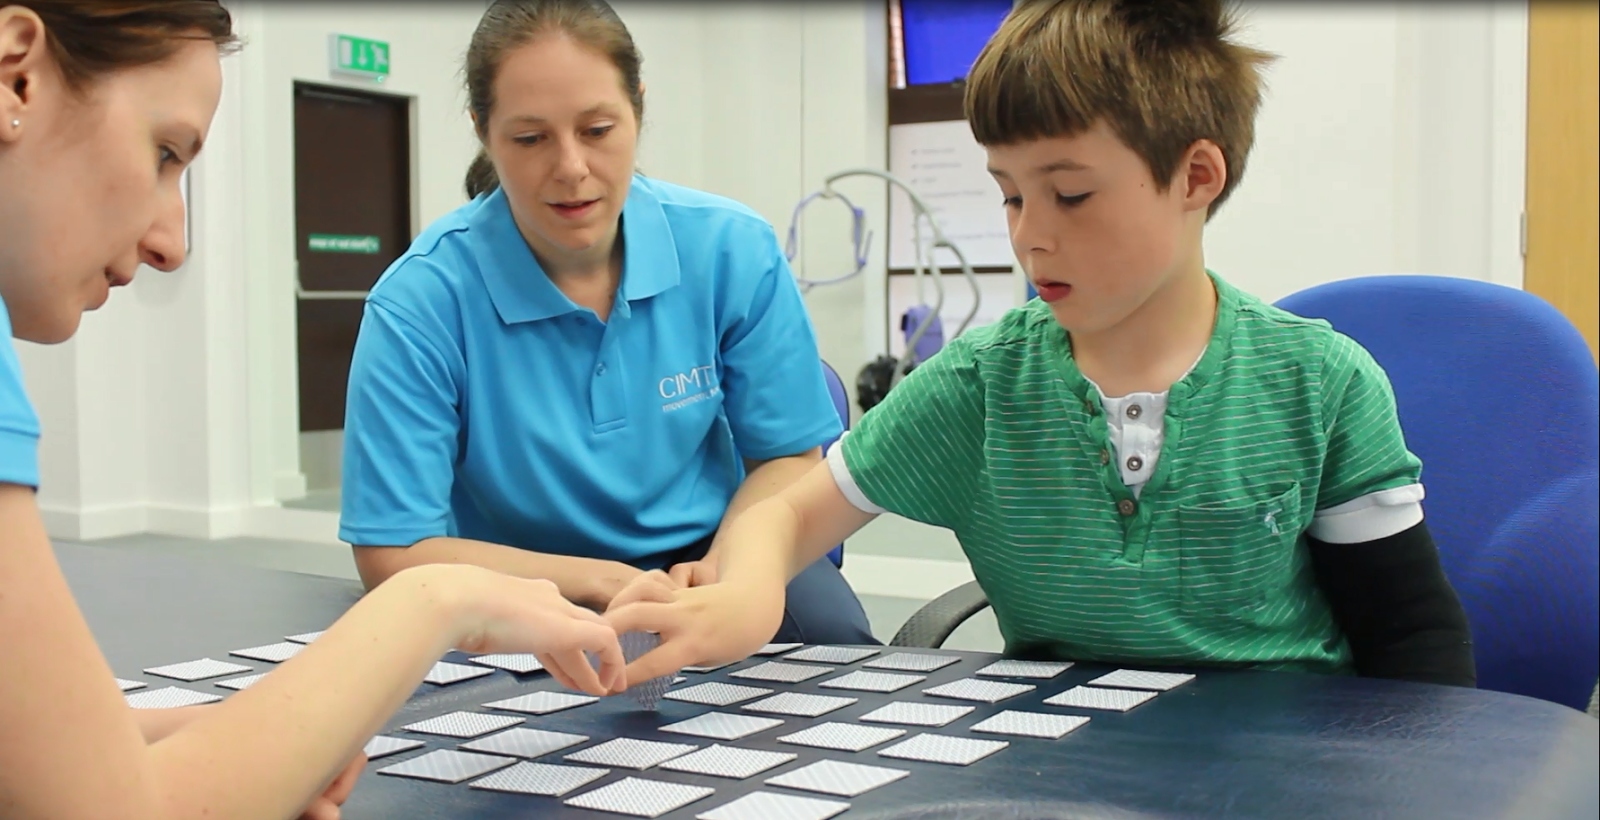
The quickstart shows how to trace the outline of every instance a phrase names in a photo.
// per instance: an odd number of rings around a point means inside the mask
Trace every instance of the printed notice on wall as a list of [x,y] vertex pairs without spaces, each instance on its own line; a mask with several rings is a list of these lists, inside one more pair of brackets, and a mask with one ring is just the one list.
[[[986,169],[988,156],[973,138],[966,121],[896,124],[889,128],[889,172],[908,184],[933,212],[933,217],[951,242],[956,244],[973,267],[1011,266],[1014,262],[1000,190]],[[912,220],[913,210],[908,196],[896,186],[890,186],[889,261],[890,269],[911,269],[916,263],[916,248]],[[959,264],[953,254],[942,249],[932,260],[932,264],[951,269]],[[925,260],[932,241],[931,232],[925,225],[921,237]]]

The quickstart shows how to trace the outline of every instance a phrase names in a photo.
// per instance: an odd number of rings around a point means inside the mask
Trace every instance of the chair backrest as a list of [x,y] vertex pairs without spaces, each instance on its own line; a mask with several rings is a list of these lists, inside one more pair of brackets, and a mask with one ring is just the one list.
[[1600,453],[1600,373],[1579,331],[1549,303],[1524,291],[1474,280],[1437,276],[1379,276],[1346,280],[1310,288],[1283,299],[1278,306],[1298,315],[1323,319],[1364,346],[1390,376],[1408,446],[1422,460],[1426,515],[1447,574],[1463,600],[1473,630],[1480,688],[1527,695],[1584,709],[1600,670],[1600,527],[1597,523],[1597,457]]
[[[824,361],[822,365],[828,388],[844,430],[848,430],[850,426],[850,409],[848,395],[844,384],[835,370]],[[828,556],[835,566],[842,567],[843,553],[843,543],[829,552]],[[824,455],[838,439],[837,436],[823,445]]]

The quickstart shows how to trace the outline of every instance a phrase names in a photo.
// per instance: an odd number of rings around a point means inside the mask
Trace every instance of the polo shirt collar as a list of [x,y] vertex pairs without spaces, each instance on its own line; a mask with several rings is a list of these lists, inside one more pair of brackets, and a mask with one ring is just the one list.
[[[581,309],[550,281],[515,224],[504,190],[499,188],[488,194],[468,222],[475,239],[473,252],[489,295],[503,323],[510,324],[537,321],[561,316]],[[640,178],[635,176],[622,212],[621,229],[625,252],[618,310],[629,313],[626,302],[655,296],[679,284],[681,274],[674,239],[662,205]]]
[[678,285],[681,278],[678,253],[672,229],[660,200],[656,196],[648,180],[636,175],[633,180],[623,213],[622,228],[624,239],[624,264],[621,288],[624,299],[630,301],[645,299],[662,293]]
[[[1231,342],[1241,302],[1241,293],[1220,276],[1208,269],[1206,273],[1214,285],[1217,297],[1215,321],[1208,345],[1186,375],[1168,390],[1169,413],[1199,390],[1221,367],[1231,353]],[[1077,400],[1085,402],[1098,401],[1098,391],[1090,380],[1079,370],[1073,357],[1069,333],[1056,322],[1051,314],[1046,310],[1041,312],[1040,321],[1050,323],[1049,332],[1065,384]]]

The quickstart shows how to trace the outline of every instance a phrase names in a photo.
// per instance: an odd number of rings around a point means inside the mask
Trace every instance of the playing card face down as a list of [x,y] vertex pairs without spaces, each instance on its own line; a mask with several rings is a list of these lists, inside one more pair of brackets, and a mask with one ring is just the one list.
[[755,792],[743,796],[734,801],[696,816],[697,820],[828,820],[848,810],[851,804],[837,801],[764,792]]
[[728,706],[772,693],[773,689],[716,682],[709,682],[671,691],[664,697],[668,699],[713,706]]
[[459,738],[473,738],[523,723],[525,719],[518,717],[463,711],[457,711],[409,724],[403,727],[406,731]]
[[382,735],[378,735],[370,739],[363,749],[369,760],[377,760],[392,755],[422,747],[426,744],[421,740],[391,737]]
[[448,685],[493,674],[495,670],[488,668],[441,661],[436,663],[424,677],[426,683],[441,685]]
[[816,798],[798,798],[792,794],[777,794],[770,791],[753,791],[749,794],[703,814],[693,815],[698,820],[828,820],[850,810],[849,802],[827,801]]
[[696,750],[696,745],[643,740],[634,738],[617,738],[566,756],[567,761],[613,767],[643,770]]
[[598,702],[598,698],[592,696],[546,691],[539,691],[511,698],[484,704],[486,708],[497,709],[535,715],[544,715],[591,704]]
[[1175,673],[1120,669],[1090,680],[1087,685],[1098,687],[1156,691],[1167,691],[1194,680],[1195,675],[1186,673]]
[[797,759],[797,754],[747,749],[718,745],[714,745],[659,764],[661,769],[673,771],[732,779],[746,779]]
[[715,789],[639,778],[629,777],[565,800],[566,805],[598,811],[639,817],[654,818],[711,795]]
[[964,717],[974,711],[976,707],[912,702],[892,702],[859,717],[862,722],[935,727],[944,726]]
[[[667,674],[650,680],[628,685],[627,695],[644,709],[653,710],[657,708],[661,700],[675,681],[675,674]],[[658,646],[661,638],[657,634],[644,632],[630,632],[619,636],[619,643],[622,648],[625,662],[630,664]],[[589,661],[598,670],[600,661],[597,656],[590,654]]]
[[966,766],[1005,748],[1010,744],[1006,741],[977,739],[924,733],[881,750],[877,753],[884,757]]
[[602,778],[610,773],[610,769],[521,762],[514,766],[500,770],[470,784],[475,789],[551,797],[560,797]]
[[910,772],[904,769],[858,764],[824,759],[787,773],[765,780],[768,785],[845,797],[854,797],[909,776]]
[[501,669],[518,674],[529,674],[543,670],[543,665],[533,653],[498,653],[481,655],[469,659],[473,663]]
[[690,719],[659,727],[660,731],[726,741],[738,740],[783,725],[784,721],[772,718],[714,712],[710,712]]
[[1126,712],[1156,697],[1157,692],[1115,689],[1086,686],[1078,686],[1043,700],[1045,705]]
[[1050,739],[1058,739],[1088,723],[1089,717],[1009,710],[995,715],[972,726],[970,732]]
[[457,783],[514,764],[516,759],[443,749],[438,749],[377,770],[377,774],[436,781],[446,783]]

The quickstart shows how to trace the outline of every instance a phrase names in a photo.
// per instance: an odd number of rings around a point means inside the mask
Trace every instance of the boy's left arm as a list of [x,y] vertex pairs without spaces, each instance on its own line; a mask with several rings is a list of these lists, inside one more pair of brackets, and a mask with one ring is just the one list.
[[1360,543],[1329,543],[1310,537],[1311,560],[1317,581],[1350,645],[1358,675],[1473,687],[1476,677],[1469,624],[1458,597],[1443,572],[1438,552],[1425,523],[1419,522],[1399,533]]
[[1422,517],[1421,462],[1406,448],[1389,379],[1368,353],[1346,337],[1338,337],[1325,362],[1324,403],[1328,443],[1316,513],[1308,534],[1311,563],[1318,583],[1350,645],[1359,675],[1471,687],[1477,683],[1470,628],[1459,598],[1442,570],[1439,552]]

